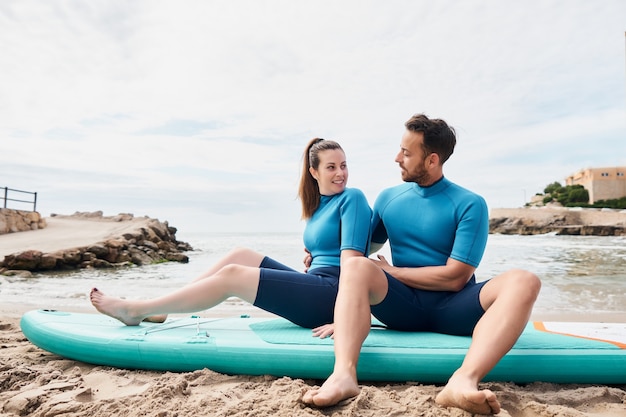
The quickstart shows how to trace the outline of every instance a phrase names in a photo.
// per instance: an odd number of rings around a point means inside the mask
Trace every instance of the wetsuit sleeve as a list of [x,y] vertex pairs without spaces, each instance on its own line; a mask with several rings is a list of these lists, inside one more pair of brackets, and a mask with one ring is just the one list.
[[376,243],[383,244],[388,240],[388,236],[387,231],[384,224],[382,220],[382,208],[385,204],[385,194],[381,193],[375,202],[372,217],[371,226],[372,234],[371,241]]
[[488,210],[485,200],[477,196],[462,212],[459,224],[458,222],[454,243],[450,257],[461,262],[478,267],[484,253],[488,237]]
[[369,245],[370,233],[371,209],[364,194],[359,189],[348,189],[346,197],[340,208],[341,224],[341,241],[340,250],[352,249],[367,254]]

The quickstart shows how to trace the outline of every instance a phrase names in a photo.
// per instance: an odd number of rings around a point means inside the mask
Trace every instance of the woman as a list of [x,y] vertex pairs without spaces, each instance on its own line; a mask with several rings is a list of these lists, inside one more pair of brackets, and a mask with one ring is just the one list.
[[361,190],[346,188],[348,173],[345,154],[340,145],[333,141],[316,138],[308,143],[303,158],[303,167],[298,194],[302,204],[302,216],[307,222],[303,237],[305,246],[312,257],[311,264],[306,273],[299,272],[250,249],[237,248],[228,254],[195,280],[170,294],[150,300],[126,300],[108,296],[95,288],[91,290],[90,299],[95,308],[100,312],[115,318],[127,325],[138,325],[142,320],[163,321],[168,313],[190,313],[210,308],[233,296],[240,298],[260,308],[283,317],[300,326],[314,329],[314,335],[324,337],[332,334],[333,311],[337,292],[341,264],[350,257],[367,255],[370,235],[371,208]]

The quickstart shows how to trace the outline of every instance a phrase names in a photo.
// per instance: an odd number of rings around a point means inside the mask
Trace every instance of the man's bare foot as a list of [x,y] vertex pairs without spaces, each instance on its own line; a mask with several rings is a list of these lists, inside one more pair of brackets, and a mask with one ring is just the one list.
[[495,394],[490,390],[478,390],[477,386],[470,380],[455,374],[450,379],[445,387],[436,397],[436,403],[445,407],[454,407],[459,408],[474,414],[482,414],[486,415],[499,413],[501,408]]
[[108,296],[107,296],[96,288],[93,288],[90,293],[90,300],[93,306],[101,313],[116,319],[127,325],[131,326],[140,324],[143,318],[143,317],[132,314],[129,310],[128,301]]
[[344,374],[339,374],[333,373],[323,384],[319,389],[312,389],[306,392],[301,399],[303,403],[319,407],[326,407],[334,405],[341,401],[358,395],[360,390],[356,381],[356,377],[348,373]]

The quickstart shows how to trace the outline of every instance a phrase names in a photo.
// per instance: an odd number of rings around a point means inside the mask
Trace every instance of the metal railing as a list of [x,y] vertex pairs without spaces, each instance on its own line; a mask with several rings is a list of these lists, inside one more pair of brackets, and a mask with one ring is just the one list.
[[[0,199],[4,199],[3,208],[9,208],[7,205],[9,201],[14,202],[32,204],[33,208],[32,209],[33,212],[36,211],[37,196],[37,192],[32,192],[13,189],[6,187],[0,188],[0,190],[4,190],[3,196]],[[13,193],[27,194],[32,196],[32,200],[26,200],[15,198],[9,198],[9,191]],[[25,198],[27,197],[22,197]]]

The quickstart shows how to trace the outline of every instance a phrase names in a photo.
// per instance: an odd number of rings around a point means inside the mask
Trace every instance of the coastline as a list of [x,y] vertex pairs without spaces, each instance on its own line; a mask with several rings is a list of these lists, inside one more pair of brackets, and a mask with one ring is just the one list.
[[559,235],[585,235],[608,236],[626,236],[626,210],[568,208],[557,206],[549,206],[537,207],[533,206],[521,208],[496,208],[491,210],[489,216],[489,233],[529,235],[552,233]]
[[[469,413],[456,409],[446,409],[436,405],[434,399],[442,386],[416,383],[373,383],[362,381],[360,395],[328,409],[309,408],[299,402],[302,392],[312,385],[320,385],[322,381],[294,379],[288,377],[225,375],[208,370],[180,373],[129,370],[93,365],[66,359],[42,350],[31,344],[20,331],[19,320],[26,311],[39,308],[33,296],[33,304],[3,303],[0,308],[0,417],[24,415],[45,417],[59,415],[70,417],[119,415],[124,416],[194,417],[198,415],[223,416],[336,416],[384,416],[417,415],[449,417],[470,417]],[[501,401],[503,410],[498,416],[527,417],[626,417],[626,384],[617,386],[582,384],[556,384],[539,382],[521,385],[503,381],[483,383],[479,387],[492,389]],[[580,313],[576,315],[550,314],[532,314],[531,321],[579,321],[622,322],[623,314]],[[235,308],[223,310],[216,308],[200,314],[209,317],[243,314],[258,316],[268,314],[251,306],[236,304]],[[96,313],[86,301],[85,307],[74,308],[69,311]],[[63,235],[62,228],[54,232]]]
[[176,228],[170,227],[168,223],[146,217],[136,218],[131,214],[120,214],[116,216],[103,216],[102,212],[78,213],[71,215],[56,215],[43,219],[45,227],[11,233],[0,234],[0,274],[29,276],[29,272],[92,268],[113,268],[122,266],[141,265],[165,261],[188,262],[188,257],[183,253],[192,249],[190,245],[176,239]]

